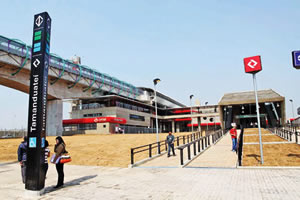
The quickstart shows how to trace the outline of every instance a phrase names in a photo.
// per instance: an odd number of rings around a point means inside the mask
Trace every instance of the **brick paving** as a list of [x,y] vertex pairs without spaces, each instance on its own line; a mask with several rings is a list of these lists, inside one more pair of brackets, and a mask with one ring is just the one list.
[[[65,165],[65,186],[57,190],[52,189],[57,180],[55,167],[50,165],[49,172],[46,181],[46,193],[38,198],[44,200],[64,199],[68,200],[75,199],[81,199],[85,200],[100,199],[110,200],[121,199],[139,200],[144,199],[149,200],[153,199],[162,200],[179,200],[183,199],[192,200],[197,199],[206,200],[204,199],[215,200],[232,199],[259,200],[300,199],[300,170],[294,169],[255,169],[205,168],[161,168],[157,169],[137,168],[116,168],[85,166],[81,166]],[[0,163],[0,199],[26,199],[25,194],[24,186],[21,182],[20,171],[18,163],[4,165]]]

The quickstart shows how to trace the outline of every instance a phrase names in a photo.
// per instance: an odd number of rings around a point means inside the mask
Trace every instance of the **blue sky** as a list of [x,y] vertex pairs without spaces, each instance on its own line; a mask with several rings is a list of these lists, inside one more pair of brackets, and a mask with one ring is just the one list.
[[[191,93],[202,103],[217,104],[224,93],[253,90],[251,74],[244,74],[243,57],[262,55],[263,70],[257,74],[258,89],[272,89],[286,97],[287,117],[292,117],[291,104],[288,100],[293,98],[296,115],[296,108],[300,106],[299,82],[300,71],[292,68],[291,51],[300,49],[299,25],[300,15],[300,2],[295,0],[285,1],[254,0],[248,1],[227,1],[223,0],[197,1],[154,0],[116,1],[69,1],[65,0],[55,1],[20,1],[13,0],[2,2],[0,16],[0,35],[12,38],[17,38],[31,45],[33,20],[33,15],[47,10],[52,19],[51,52],[68,59],[76,54],[82,57],[83,64],[138,86],[153,87],[152,79],[158,77],[162,80],[158,86],[158,90],[167,95],[189,106],[189,97]],[[27,126],[28,105],[28,95],[11,89],[0,86],[0,129],[9,128],[19,128]]]

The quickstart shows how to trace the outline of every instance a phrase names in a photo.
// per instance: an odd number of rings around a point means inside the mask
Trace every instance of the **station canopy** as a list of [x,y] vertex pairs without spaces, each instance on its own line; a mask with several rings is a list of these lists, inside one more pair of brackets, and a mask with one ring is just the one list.
[[[233,105],[250,104],[255,104],[255,95],[254,91],[248,91],[246,92],[228,93],[224,95],[221,99],[219,103],[219,106]],[[262,90],[258,91],[258,99],[259,103],[277,102],[281,102],[284,101],[285,98],[277,93],[271,89],[267,89],[269,90]]]

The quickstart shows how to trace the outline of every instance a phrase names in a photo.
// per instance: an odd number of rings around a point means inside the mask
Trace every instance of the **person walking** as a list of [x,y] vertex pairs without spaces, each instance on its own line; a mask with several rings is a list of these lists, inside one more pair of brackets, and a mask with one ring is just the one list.
[[19,146],[18,149],[17,153],[18,155],[18,160],[20,164],[21,168],[22,181],[25,185],[26,177],[26,168],[27,152],[27,136],[24,136],[23,140]]
[[58,175],[58,180],[57,185],[53,188],[58,188],[64,185],[64,172],[63,167],[64,169],[64,164],[62,163],[60,163],[60,157],[65,153],[67,153],[66,148],[65,142],[64,141],[61,136],[57,136],[59,137],[56,137],[56,144],[54,148],[55,156],[53,162],[54,163],[56,164],[56,168]]
[[236,149],[237,143],[237,134],[236,125],[234,125],[230,131],[230,133],[232,141],[232,151],[236,151],[237,147]]
[[45,142],[45,160],[44,167],[45,179],[47,174],[48,168],[48,157],[50,157],[50,151],[49,147],[48,149],[49,143],[46,139]]
[[172,136],[172,132],[169,132],[169,134],[166,138],[166,141],[168,145],[168,157],[170,157],[170,152],[172,148],[173,156],[177,156],[175,155],[174,146],[174,142],[175,138],[173,134]]

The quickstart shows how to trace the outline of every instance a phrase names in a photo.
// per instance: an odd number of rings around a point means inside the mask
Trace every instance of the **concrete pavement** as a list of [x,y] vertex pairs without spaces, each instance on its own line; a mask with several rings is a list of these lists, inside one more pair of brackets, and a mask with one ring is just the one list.
[[[190,200],[204,199],[215,200],[231,199],[259,200],[300,199],[300,170],[292,169],[258,169],[202,168],[172,168],[168,169],[164,168],[155,169],[141,168],[113,168],[89,166],[81,166],[65,165],[65,187],[57,190],[51,189],[56,183],[57,177],[55,168],[51,163],[46,182],[46,193],[38,198],[43,200],[64,199],[68,200],[75,199],[91,200],[96,199],[114,200],[119,199],[142,200],[140,199],[177,200],[185,199]],[[16,162],[12,164],[0,164],[0,199],[10,200],[11,199],[33,199],[31,198],[25,198],[25,193],[24,186],[21,182],[20,168]]]
[[[231,137],[229,133],[227,133],[222,139],[210,148],[208,149],[201,155],[190,163],[187,167],[217,167],[234,168],[236,167],[237,159],[237,155],[235,152],[231,151],[232,149],[232,142]],[[238,136],[240,132],[240,130],[239,129],[238,132]]]

